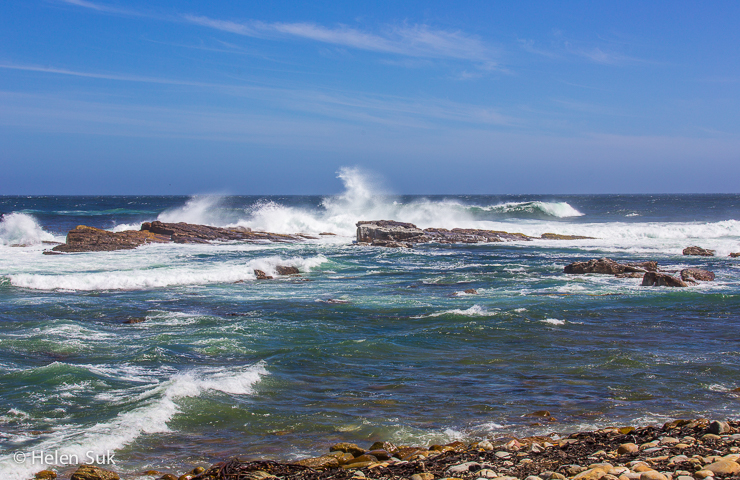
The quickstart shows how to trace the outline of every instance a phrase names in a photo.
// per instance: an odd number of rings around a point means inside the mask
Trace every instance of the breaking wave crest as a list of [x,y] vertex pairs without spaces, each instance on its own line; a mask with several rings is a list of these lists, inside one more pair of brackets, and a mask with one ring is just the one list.
[[296,266],[303,274],[328,260],[322,255],[306,258],[297,257],[285,258],[276,256],[254,259],[242,264],[233,264],[227,265],[219,264],[204,268],[190,265],[178,265],[162,268],[51,274],[17,274],[9,276],[12,286],[42,290],[60,290],[83,291],[108,290],[134,290],[174,286],[228,283],[255,279],[254,269],[259,269],[270,275],[277,276],[276,267],[280,265]]
[[223,197],[213,196],[192,197],[184,206],[169,210],[159,215],[158,219],[167,222],[184,222],[223,226],[242,226],[254,229],[279,233],[313,233],[330,232],[348,236],[354,235],[357,221],[386,219],[413,223],[420,227],[473,228],[481,221],[507,220],[512,218],[531,219],[554,219],[580,216],[584,215],[567,203],[535,201],[486,205],[468,204],[452,199],[421,199],[405,202],[399,197],[387,194],[371,175],[357,168],[341,168],[337,175],[344,185],[344,190],[341,194],[324,198],[320,205],[302,207],[290,206],[269,200],[257,201],[248,208],[237,211],[228,207]]
[[[144,434],[164,433],[170,431],[168,424],[179,411],[178,400],[200,396],[208,392],[219,392],[231,395],[251,395],[255,384],[268,373],[264,361],[256,364],[240,367],[227,367],[199,368],[175,374],[162,383],[156,377],[140,379],[152,386],[135,397],[137,407],[127,411],[122,411],[109,421],[87,426],[62,427],[56,431],[51,438],[33,446],[36,451],[54,451],[61,455],[77,456],[81,461],[90,454],[103,456],[108,451],[115,451],[131,443]],[[19,463],[8,455],[2,455],[0,459],[0,477],[12,480],[25,480],[47,465],[29,459],[24,463]],[[118,379],[121,373],[127,374],[126,367],[102,369],[92,365],[73,368],[86,368],[97,376],[108,373],[111,379]],[[56,362],[40,368],[70,370],[66,364]],[[105,400],[112,400],[105,395]]]

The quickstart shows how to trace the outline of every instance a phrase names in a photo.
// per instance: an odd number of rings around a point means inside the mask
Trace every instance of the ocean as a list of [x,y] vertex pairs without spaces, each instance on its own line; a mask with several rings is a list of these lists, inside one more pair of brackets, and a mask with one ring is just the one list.
[[[477,195],[411,196],[379,194],[360,177],[345,175],[346,191],[336,196],[0,196],[0,458],[0,478],[25,480],[46,466],[31,454],[39,452],[84,456],[114,452],[117,471],[132,479],[150,469],[179,472],[232,457],[288,460],[320,454],[335,442],[421,444],[585,430],[608,425],[635,425],[688,417],[737,418],[740,395],[740,259],[727,256],[740,250],[740,195]],[[120,232],[154,219],[313,235],[319,238],[295,244],[150,245],[127,251],[41,255],[79,223]],[[590,236],[593,240],[543,241],[453,245],[425,244],[408,250],[354,245],[356,221],[382,219],[410,222],[422,227],[495,229],[535,236],[548,233]],[[687,288],[641,287],[641,279],[596,275],[564,275],[564,265],[601,256],[621,261],[656,260],[662,269],[703,268],[715,272],[716,280]],[[255,268],[274,276],[276,265],[297,266],[302,275],[257,282]],[[694,245],[717,250],[714,257],[683,257],[682,249]],[[73,468],[51,464],[62,473]]]

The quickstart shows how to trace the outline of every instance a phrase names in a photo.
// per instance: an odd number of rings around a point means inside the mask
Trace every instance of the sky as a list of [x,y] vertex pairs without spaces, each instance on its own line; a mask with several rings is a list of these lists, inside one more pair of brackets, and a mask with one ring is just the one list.
[[6,0],[0,3],[0,194],[332,194],[343,188],[335,173],[342,167],[359,167],[380,177],[391,192],[409,194],[606,193],[740,193],[740,2],[626,1],[622,2],[386,1],[240,1]]

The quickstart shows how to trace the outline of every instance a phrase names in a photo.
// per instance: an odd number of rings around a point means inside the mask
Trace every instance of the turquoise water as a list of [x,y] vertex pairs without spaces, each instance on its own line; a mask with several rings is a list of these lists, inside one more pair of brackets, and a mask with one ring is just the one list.
[[[0,472],[4,478],[25,478],[42,465],[13,461],[15,451],[115,452],[118,472],[182,469],[232,456],[289,459],[321,452],[334,441],[420,443],[584,429],[601,425],[657,422],[676,417],[737,417],[740,362],[736,331],[740,323],[740,261],[726,256],[740,250],[740,196],[515,196],[377,197],[353,188],[334,197],[0,197],[0,385]],[[337,233],[299,244],[152,245],[129,251],[45,256],[41,252],[79,223],[120,231],[154,219],[247,227],[285,233]],[[384,218],[413,222],[420,226],[489,228],[536,235],[548,232],[594,236],[595,240],[522,242],[470,245],[421,245],[411,251],[353,246],[355,221]],[[563,275],[564,264],[604,256],[619,260],[657,260],[663,269],[706,268],[717,273],[717,281],[683,289],[640,287],[640,279]],[[297,265],[302,276],[255,281],[254,268],[273,274],[277,265]],[[680,250],[692,244],[717,250],[717,257],[683,257]],[[556,421],[540,424],[526,413],[548,409]]]

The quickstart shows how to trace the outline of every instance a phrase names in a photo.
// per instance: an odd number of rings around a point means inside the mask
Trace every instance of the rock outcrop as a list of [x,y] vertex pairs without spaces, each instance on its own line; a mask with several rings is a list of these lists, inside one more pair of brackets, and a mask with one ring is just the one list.
[[693,268],[689,268],[687,269],[681,270],[680,275],[681,279],[685,281],[712,281],[715,279],[715,275],[713,272],[705,270]]
[[697,246],[690,246],[692,247],[687,247],[682,251],[683,255],[690,256],[714,256],[715,252],[714,250],[705,249]]
[[489,230],[471,229],[459,229],[429,228],[422,230],[414,224],[385,220],[377,221],[361,221],[357,223],[357,243],[362,244],[368,244],[376,246],[397,247],[410,247],[414,244],[425,243],[482,243],[512,241],[529,241],[533,238],[523,234]]
[[564,273],[569,274],[585,274],[589,273],[615,275],[621,275],[635,273],[643,273],[649,271],[657,271],[657,262],[652,261],[630,264],[622,264],[608,258],[602,258],[600,259],[592,259],[586,262],[575,262],[564,267]]
[[643,277],[642,286],[656,286],[679,287],[686,287],[688,286],[684,281],[680,279],[664,273],[652,272],[647,272]]
[[552,233],[545,233],[540,236],[541,239],[548,240],[572,240],[591,239],[595,239],[595,237],[582,236],[574,235],[564,235]]
[[740,252],[733,252],[735,253],[731,253],[730,252],[729,257],[734,258],[740,257]]
[[272,242],[295,242],[302,241],[302,237],[295,235],[289,235],[264,232],[255,232],[243,227],[224,228],[184,223],[166,223],[156,221],[143,223],[139,231],[131,230],[119,232],[112,232],[92,227],[81,225],[72,230],[67,234],[66,243],[53,247],[52,252],[77,252],[110,251],[132,249],[148,243],[207,243],[219,241]]

